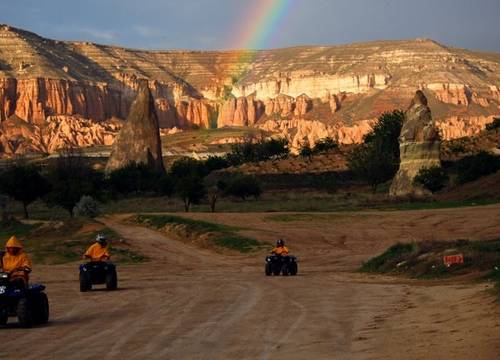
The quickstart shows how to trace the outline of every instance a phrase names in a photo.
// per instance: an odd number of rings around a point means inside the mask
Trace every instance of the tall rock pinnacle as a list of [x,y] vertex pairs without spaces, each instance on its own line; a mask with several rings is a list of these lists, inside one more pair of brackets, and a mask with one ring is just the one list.
[[155,109],[153,97],[149,89],[147,81],[142,81],[139,87],[138,94],[132,106],[128,117],[125,124],[117,137],[113,146],[111,154],[106,167],[106,173],[127,166],[128,164],[135,163],[147,164],[151,168],[161,172],[165,171],[163,163],[158,118]]
[[414,179],[418,173],[423,168],[428,168],[436,166],[441,166],[440,159],[440,136],[432,118],[431,111],[427,103],[427,99],[422,91],[418,90],[410,106],[406,113],[399,140],[400,144],[400,167],[392,183],[390,190],[390,196],[424,196],[430,194],[427,190],[414,184]]

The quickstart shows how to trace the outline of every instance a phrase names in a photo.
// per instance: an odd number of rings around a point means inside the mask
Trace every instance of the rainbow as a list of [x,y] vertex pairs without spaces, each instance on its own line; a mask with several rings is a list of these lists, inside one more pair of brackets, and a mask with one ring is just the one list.
[[[231,43],[231,48],[236,49],[241,52],[237,63],[247,65],[256,61],[259,52],[254,50],[259,50],[267,48],[273,39],[273,36],[279,32],[280,27],[289,14],[293,5],[296,0],[252,0],[251,5],[245,13],[244,25],[239,31],[235,31],[236,35]],[[238,81],[248,74],[249,69],[245,66],[241,66],[237,72],[232,74],[233,81]]]
[[279,28],[287,17],[291,10],[295,0],[256,0],[250,2],[253,4],[249,10],[250,15],[244,20],[245,26],[238,32],[233,42],[233,48],[243,50],[255,50],[262,49],[268,46],[274,35],[278,32]]

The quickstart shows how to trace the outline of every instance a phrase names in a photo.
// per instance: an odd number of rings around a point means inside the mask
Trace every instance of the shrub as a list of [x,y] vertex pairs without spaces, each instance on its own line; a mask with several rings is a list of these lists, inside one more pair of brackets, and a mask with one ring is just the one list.
[[421,169],[415,178],[414,183],[422,186],[433,193],[442,189],[446,184],[449,180],[449,176],[446,173],[442,168],[438,166],[433,166],[435,167],[425,168]]
[[312,159],[311,158],[313,154],[313,151],[307,142],[306,144],[301,147],[299,152],[300,153],[298,154],[304,158]]
[[178,195],[184,203],[186,213],[187,211],[188,213],[192,204],[199,204],[205,196],[207,191],[204,183],[203,178],[191,175],[189,176],[177,179],[175,190]]
[[370,133],[364,136],[364,143],[353,150],[348,156],[348,165],[350,170],[359,178],[365,181],[371,185],[374,192],[379,184],[383,183],[393,178],[399,167],[400,158],[398,137],[399,138],[404,117],[404,112],[397,110],[391,113],[386,113],[381,116],[377,124]]
[[22,203],[24,211],[25,217],[29,218],[28,206],[37,199],[42,197],[47,194],[50,189],[50,185],[45,178],[41,174],[37,166],[22,163],[18,163],[9,167],[0,174],[0,193],[4,194]]
[[99,209],[97,201],[96,201],[90,196],[83,196],[80,200],[75,206],[74,210],[74,214],[79,217],[83,217],[94,218],[98,216],[100,212]]
[[201,177],[207,176],[208,172],[204,162],[199,160],[194,159],[189,157],[184,157],[177,160],[172,164],[170,171],[171,175],[176,178],[193,177]]
[[494,118],[493,122],[489,124],[486,125],[486,130],[489,131],[493,130],[498,129],[500,128],[500,118]]
[[315,142],[315,147],[314,145],[313,152],[316,153],[321,153],[330,151],[338,149],[338,144],[330,137],[326,137]]
[[59,206],[68,211],[72,218],[74,214],[73,211],[76,204],[84,195],[99,197],[104,184],[104,179],[103,174],[93,169],[85,158],[79,152],[72,150],[67,150],[62,153],[48,169],[47,178],[51,185],[51,191],[44,197],[49,206]]
[[225,188],[225,194],[231,196],[238,197],[245,201],[249,197],[253,197],[257,199],[262,194],[262,190],[260,184],[256,178],[252,176],[244,175],[238,175],[228,181],[223,187]]
[[238,165],[250,162],[256,162],[280,158],[284,158],[289,155],[288,141],[282,138],[278,139],[263,139],[256,141],[252,138],[249,138],[242,142],[231,145],[231,151],[226,157],[228,162],[232,165]]
[[500,169],[500,157],[496,156],[484,151],[482,151],[475,155],[465,157],[457,162],[457,166],[458,178],[458,182],[463,184],[464,183],[472,181],[484,176],[494,173]]
[[116,192],[122,194],[138,193],[153,192],[157,191],[158,180],[164,175],[152,169],[147,164],[137,163],[131,163],[124,167],[116,170],[115,170],[109,174],[107,181],[112,192]]

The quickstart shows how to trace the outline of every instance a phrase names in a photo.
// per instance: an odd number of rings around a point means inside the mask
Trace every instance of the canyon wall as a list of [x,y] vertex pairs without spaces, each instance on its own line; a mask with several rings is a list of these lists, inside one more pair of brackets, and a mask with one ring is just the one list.
[[478,132],[496,116],[500,116],[500,54],[472,52],[467,50],[451,48],[426,39],[364,43],[333,47],[305,47],[260,51],[143,51],[83,42],[68,42],[46,39],[30,32],[0,24],[0,151],[5,154],[33,151],[51,152],[68,145],[82,147],[111,144],[129,111],[141,80],[146,79],[151,90],[160,127],[164,129],[189,129],[234,126],[251,126],[286,136],[295,148],[306,142],[312,143],[321,137],[330,136],[342,143],[359,143],[381,113],[407,107],[415,90],[420,89],[426,94],[442,137],[448,139],[472,135]]

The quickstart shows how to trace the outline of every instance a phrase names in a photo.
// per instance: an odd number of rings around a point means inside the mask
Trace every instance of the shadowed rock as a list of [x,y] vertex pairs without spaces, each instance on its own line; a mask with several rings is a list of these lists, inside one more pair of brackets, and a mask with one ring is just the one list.
[[156,171],[165,172],[163,163],[160,137],[158,119],[155,109],[153,97],[148,87],[147,81],[143,81],[140,85],[137,97],[132,105],[130,112],[125,124],[116,139],[109,159],[106,168],[106,173],[126,166],[131,163],[139,163],[146,164]]
[[418,173],[422,168],[426,168],[440,166],[440,136],[432,118],[431,111],[427,104],[427,99],[422,91],[418,90],[415,95],[408,110],[405,112],[405,118],[399,139],[400,145],[400,156],[401,162],[400,167],[392,183],[390,190],[390,196],[425,196],[430,195],[430,192],[423,188],[414,184],[414,179]]

